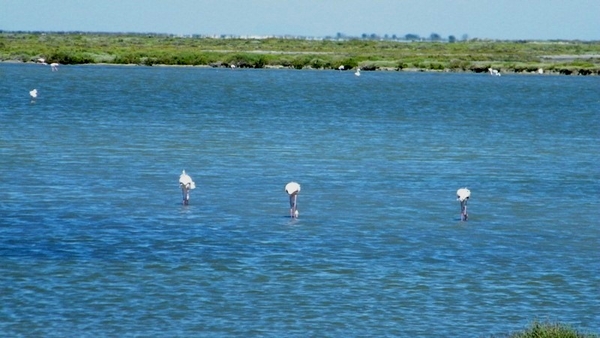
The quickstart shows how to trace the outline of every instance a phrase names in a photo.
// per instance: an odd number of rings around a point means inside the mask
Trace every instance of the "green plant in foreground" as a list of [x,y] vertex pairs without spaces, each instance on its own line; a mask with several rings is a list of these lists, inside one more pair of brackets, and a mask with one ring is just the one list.
[[535,321],[525,331],[516,333],[510,335],[509,338],[600,338],[600,336],[596,334],[582,333],[567,325],[558,323],[541,322]]

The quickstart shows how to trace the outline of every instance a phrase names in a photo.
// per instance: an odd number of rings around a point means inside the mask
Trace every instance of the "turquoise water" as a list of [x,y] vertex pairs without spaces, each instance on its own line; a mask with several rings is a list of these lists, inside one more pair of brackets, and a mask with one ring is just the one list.
[[[57,73],[38,65],[0,64],[0,332],[7,336],[107,336],[191,336],[350,337],[354,336],[479,337],[522,330],[533,320],[560,321],[586,331],[600,332],[600,141],[600,77],[514,76],[493,77],[481,74],[366,72],[356,78],[352,72],[96,66],[62,66]],[[293,180],[301,183],[298,220],[290,219],[285,184]],[[188,206],[182,206],[178,178],[184,168],[197,183]],[[466,186],[472,191],[468,222],[461,222],[455,190]],[[39,97],[33,103],[27,92],[37,87]]]

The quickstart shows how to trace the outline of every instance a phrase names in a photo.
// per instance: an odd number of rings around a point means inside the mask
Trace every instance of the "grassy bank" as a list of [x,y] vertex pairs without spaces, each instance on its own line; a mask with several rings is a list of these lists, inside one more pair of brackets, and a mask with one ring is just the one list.
[[341,41],[275,38],[261,39],[249,39],[190,37],[178,37],[169,35],[151,34],[52,33],[30,33],[0,32],[0,61],[34,62],[39,58],[63,64],[92,64],[97,63],[155,65],[178,65],[224,67],[231,66],[257,68],[276,67],[326,69],[338,69],[341,65],[346,69],[359,67],[365,70],[469,71],[474,72],[485,72],[491,67],[504,72],[529,73],[542,69],[547,73],[583,75],[600,75],[600,42],[566,41],[488,41],[476,40],[452,43],[440,42],[416,42],[381,40],[353,39]]

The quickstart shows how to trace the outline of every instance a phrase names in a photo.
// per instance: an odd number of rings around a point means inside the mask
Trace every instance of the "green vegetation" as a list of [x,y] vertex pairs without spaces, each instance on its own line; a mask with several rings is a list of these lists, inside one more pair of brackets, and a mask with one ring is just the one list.
[[542,323],[536,321],[527,329],[525,331],[516,333],[510,335],[509,338],[599,338],[600,336],[596,334],[582,333],[564,324],[552,323]]
[[169,35],[153,34],[5,32],[0,32],[0,61],[34,62],[39,58],[63,64],[89,64],[98,63],[152,65],[175,65],[225,67],[232,65],[251,68],[282,67],[292,68],[335,69],[343,65],[345,69],[360,67],[364,70],[470,71],[475,72],[486,72],[489,66],[504,72],[530,73],[542,69],[546,72],[565,74],[600,75],[600,41],[589,42],[579,41],[501,41],[475,40],[447,42],[379,40],[372,39],[322,40],[279,38],[252,39],[230,38],[180,37]]

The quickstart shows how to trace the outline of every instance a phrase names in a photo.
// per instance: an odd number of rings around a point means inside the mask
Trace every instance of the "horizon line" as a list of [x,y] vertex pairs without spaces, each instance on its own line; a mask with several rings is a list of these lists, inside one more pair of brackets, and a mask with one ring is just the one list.
[[[187,33],[173,33],[122,31],[96,31],[74,30],[55,31],[51,30],[8,30],[0,29],[0,34],[10,33],[17,34],[75,34],[120,35],[142,35],[165,36],[188,38],[218,38],[258,39],[267,39],[271,38],[290,39],[321,40],[361,40],[398,41],[441,42],[448,41],[455,35],[450,35],[446,38],[441,37],[438,33],[433,33],[428,37],[422,37],[418,34],[408,33],[403,35],[393,34],[392,35],[386,34],[382,35],[376,34],[363,34],[360,36],[347,35],[339,32],[334,35],[316,36],[312,36],[288,34],[268,34],[264,35],[254,34],[213,34]],[[470,37],[464,33],[461,39],[454,38],[454,42],[487,41],[538,42],[544,41],[549,42],[600,42],[600,40],[566,39],[501,39]],[[435,34],[438,38],[432,39]],[[410,36],[413,38],[406,38]]]

